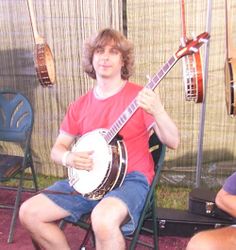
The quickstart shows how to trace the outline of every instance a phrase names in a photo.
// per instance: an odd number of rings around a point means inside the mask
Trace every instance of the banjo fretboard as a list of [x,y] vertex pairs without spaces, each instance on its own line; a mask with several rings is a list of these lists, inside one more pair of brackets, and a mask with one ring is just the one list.
[[[138,108],[138,106],[136,98],[135,98],[114,123],[104,136],[105,140],[109,144],[112,140],[118,133],[125,124],[128,121]],[[174,55],[169,58],[169,59],[159,71],[158,73],[153,76],[145,86],[145,87],[153,90],[170,70],[175,64],[178,60],[178,58]]]

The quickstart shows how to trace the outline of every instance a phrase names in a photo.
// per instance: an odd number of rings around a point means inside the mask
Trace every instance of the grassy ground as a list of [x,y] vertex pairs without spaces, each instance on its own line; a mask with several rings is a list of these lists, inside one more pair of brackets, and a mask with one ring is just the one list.
[[158,186],[157,191],[157,206],[160,207],[170,208],[181,209],[187,209],[188,205],[188,197],[190,190],[189,188],[177,187],[162,185],[163,186]]
[[[164,185],[162,185],[157,187],[157,206],[160,207],[171,208],[182,209],[186,209],[188,206],[188,195],[190,191],[190,189],[181,187],[176,187]],[[51,176],[38,175],[38,181],[39,189],[42,189],[50,185],[59,179]],[[33,188],[31,180],[30,182],[26,181],[25,183],[25,187],[28,188]],[[10,185],[12,186],[16,183],[12,181],[5,184]]]

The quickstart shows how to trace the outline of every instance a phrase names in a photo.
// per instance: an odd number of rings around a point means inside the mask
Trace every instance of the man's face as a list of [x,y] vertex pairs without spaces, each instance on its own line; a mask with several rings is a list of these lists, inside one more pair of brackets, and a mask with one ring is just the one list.
[[123,62],[122,55],[118,48],[113,44],[115,43],[109,43],[103,47],[101,47],[97,48],[94,52],[93,59],[93,66],[96,72],[96,75],[101,77],[104,78],[112,78],[117,75],[121,76],[121,69],[124,64]]

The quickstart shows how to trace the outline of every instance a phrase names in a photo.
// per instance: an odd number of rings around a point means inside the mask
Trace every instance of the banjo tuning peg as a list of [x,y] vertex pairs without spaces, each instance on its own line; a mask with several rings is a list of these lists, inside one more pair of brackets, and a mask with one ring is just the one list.
[[197,37],[194,32],[191,32],[191,37],[194,39],[192,40],[197,40]]

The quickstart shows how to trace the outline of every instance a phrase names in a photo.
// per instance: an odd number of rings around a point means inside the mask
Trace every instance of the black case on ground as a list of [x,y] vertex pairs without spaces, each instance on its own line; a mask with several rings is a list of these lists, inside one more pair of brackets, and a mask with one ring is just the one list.
[[216,192],[213,191],[206,188],[194,188],[189,194],[189,206],[188,208],[189,212],[209,217],[218,218],[232,221],[236,221],[233,217],[216,206],[215,202]]
[[213,218],[191,213],[186,210],[180,210],[168,208],[157,208],[157,212],[159,229],[159,236],[170,236],[189,237],[193,236],[197,232],[204,230],[217,228],[231,225],[232,221],[217,218]]

